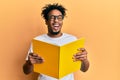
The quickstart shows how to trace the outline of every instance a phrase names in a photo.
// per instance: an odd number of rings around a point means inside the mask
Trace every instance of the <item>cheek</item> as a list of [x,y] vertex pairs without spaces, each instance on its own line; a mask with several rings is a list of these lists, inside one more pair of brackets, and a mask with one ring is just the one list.
[[63,22],[60,22],[61,27],[63,24]]
[[52,26],[52,22],[48,21],[46,21],[46,25],[50,26],[51,24]]

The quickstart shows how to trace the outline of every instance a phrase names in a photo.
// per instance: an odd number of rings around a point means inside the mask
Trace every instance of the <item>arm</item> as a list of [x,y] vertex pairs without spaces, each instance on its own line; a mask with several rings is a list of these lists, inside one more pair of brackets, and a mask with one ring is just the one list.
[[27,60],[23,66],[23,71],[25,74],[29,74],[29,73],[33,72],[33,64],[29,61],[31,60]]
[[89,62],[87,58],[87,51],[83,48],[78,49],[79,52],[74,55],[75,61],[82,61],[81,68],[80,70],[84,72],[86,72],[89,68]]
[[40,64],[44,62],[43,58],[38,55],[34,53],[30,53],[28,57],[28,59],[23,66],[23,71],[25,74],[29,74],[29,73],[33,72],[33,64]]
[[84,60],[83,62],[82,60],[81,69],[80,70],[84,72],[86,72],[88,70],[89,66],[89,61],[88,60]]

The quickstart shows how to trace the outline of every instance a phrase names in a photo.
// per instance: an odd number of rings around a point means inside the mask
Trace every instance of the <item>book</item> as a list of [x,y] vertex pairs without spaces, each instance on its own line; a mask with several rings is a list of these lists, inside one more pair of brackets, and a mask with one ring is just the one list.
[[72,57],[74,57],[72,56],[78,52],[77,48],[78,49],[79,48],[83,48],[84,46],[85,39],[84,38],[80,38],[82,39],[79,39],[75,41],[71,42],[61,46],[59,46],[45,42],[33,39],[32,41],[33,51],[35,53],[36,53],[43,58],[44,58],[45,61],[41,64],[34,64],[34,72],[37,72],[43,74],[59,79],[73,72],[80,70],[81,65],[81,61],[78,61],[74,62]]

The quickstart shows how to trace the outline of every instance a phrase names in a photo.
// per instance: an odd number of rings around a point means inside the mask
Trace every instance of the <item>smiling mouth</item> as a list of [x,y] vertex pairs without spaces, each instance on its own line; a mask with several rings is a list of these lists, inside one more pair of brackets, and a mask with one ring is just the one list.
[[54,30],[59,30],[59,24],[54,24],[53,27]]
[[54,29],[57,30],[59,29],[59,26],[54,26]]

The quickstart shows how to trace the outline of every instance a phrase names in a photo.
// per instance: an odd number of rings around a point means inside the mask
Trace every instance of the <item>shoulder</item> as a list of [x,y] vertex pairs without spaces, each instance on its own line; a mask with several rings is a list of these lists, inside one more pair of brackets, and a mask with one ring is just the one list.
[[68,38],[72,38],[76,40],[77,38],[77,37],[71,34],[65,33],[63,33],[64,37]]
[[41,40],[45,38],[47,34],[41,34],[43,35],[39,35],[32,39]]

